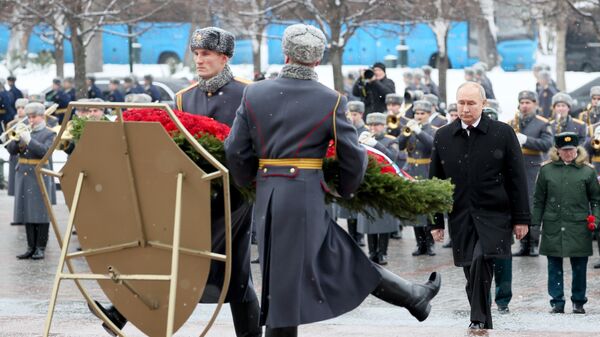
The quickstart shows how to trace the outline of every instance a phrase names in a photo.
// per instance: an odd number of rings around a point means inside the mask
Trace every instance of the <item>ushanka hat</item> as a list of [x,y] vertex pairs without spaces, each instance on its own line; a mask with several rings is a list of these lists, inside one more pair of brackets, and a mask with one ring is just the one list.
[[326,43],[326,38],[322,31],[313,26],[304,24],[295,24],[286,28],[283,34],[282,45],[283,53],[293,61],[304,64],[311,64],[321,60],[325,51]]
[[200,29],[196,29],[193,34],[191,39],[190,48],[191,50],[202,49],[210,50],[221,53],[231,58],[233,55],[235,47],[235,38],[233,34],[220,28],[214,27],[208,27]]

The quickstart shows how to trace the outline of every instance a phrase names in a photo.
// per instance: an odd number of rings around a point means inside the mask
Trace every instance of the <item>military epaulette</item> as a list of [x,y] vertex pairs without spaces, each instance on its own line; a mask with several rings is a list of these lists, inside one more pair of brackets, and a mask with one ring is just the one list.
[[585,124],[586,123],[578,119],[571,119],[576,123],[582,125],[583,125]]
[[536,115],[536,118],[546,123],[547,123],[551,122],[546,118],[542,116],[538,115]]
[[385,137],[390,139],[394,139],[394,140],[398,138],[391,135],[387,134],[386,133]]
[[198,83],[194,83],[187,87],[183,89],[182,89],[176,93],[177,96],[181,95],[186,92],[192,89],[198,85]]
[[547,160],[541,163],[541,165],[542,167],[548,164],[552,163],[552,160]]
[[243,78],[239,77],[234,77],[234,81],[235,80],[244,84],[248,85],[254,83],[253,81]]

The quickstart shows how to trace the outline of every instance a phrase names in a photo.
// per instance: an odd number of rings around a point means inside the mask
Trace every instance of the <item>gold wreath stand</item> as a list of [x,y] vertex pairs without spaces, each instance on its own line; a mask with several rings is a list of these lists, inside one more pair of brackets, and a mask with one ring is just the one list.
[[[36,174],[53,229],[61,249],[61,253],[52,291],[44,332],[44,337],[49,335],[61,280],[73,280],[88,304],[102,321],[121,337],[127,337],[101,311],[81,282],[81,280],[96,280],[100,282],[113,282],[121,287],[138,302],[136,305],[144,307],[148,310],[158,309],[159,304],[145,296],[141,290],[132,285],[136,282],[168,282],[168,304],[165,337],[173,336],[176,317],[176,294],[183,287],[178,288],[178,275],[184,271],[179,269],[181,259],[189,257],[198,257],[209,262],[212,260],[225,262],[225,275],[218,303],[210,319],[199,336],[205,336],[214,322],[224,302],[231,275],[231,210],[229,189],[230,185],[228,170],[205,149],[198,142],[185,128],[168,105],[156,103],[143,104],[135,103],[82,102],[71,102],[67,108],[61,127],[51,147],[36,168]],[[206,250],[189,249],[181,244],[182,239],[192,242],[186,237],[181,238],[182,208],[183,203],[182,196],[183,182],[186,177],[185,173],[180,171],[176,176],[175,206],[172,227],[172,245],[156,241],[148,240],[142,217],[138,191],[131,161],[128,134],[135,129],[133,124],[138,122],[123,122],[123,109],[135,109],[137,108],[152,108],[165,110],[178,129],[192,146],[216,171],[208,173],[195,166],[201,172],[200,183],[205,182],[210,186],[212,180],[222,178],[223,187],[225,218],[225,254],[219,254]],[[134,206],[132,210],[137,240],[90,249],[85,249],[84,242],[80,242],[84,251],[69,253],[69,245],[87,174],[82,170],[78,172],[76,182],[72,187],[74,191],[73,195],[65,195],[65,200],[71,200],[69,217],[65,233],[61,234],[47,191],[44,187],[43,175],[63,179],[63,172],[57,172],[44,168],[61,141],[61,137],[67,128],[73,109],[90,107],[103,109],[108,108],[112,109],[117,118],[115,122],[89,122],[86,128],[98,123],[118,124],[119,128],[115,138],[119,138],[126,165],[125,174],[129,180],[129,192]],[[106,273],[75,273],[71,259],[85,257],[89,264],[95,257],[141,247],[151,247],[163,251],[170,251],[170,274],[125,274],[109,265]],[[192,311],[199,298],[193,299]],[[179,327],[189,318],[190,312],[183,320]],[[210,248],[210,237],[202,239],[207,241]],[[202,275],[204,283],[208,275]],[[210,233],[210,219],[207,232]],[[150,123],[161,128],[157,123]],[[92,239],[86,237],[80,240]],[[64,271],[65,264],[68,272]],[[201,284],[202,291],[205,284]]]

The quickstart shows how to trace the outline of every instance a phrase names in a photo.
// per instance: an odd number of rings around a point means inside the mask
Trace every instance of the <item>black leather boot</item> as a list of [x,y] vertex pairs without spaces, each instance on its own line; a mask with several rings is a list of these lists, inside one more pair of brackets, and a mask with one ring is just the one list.
[[529,234],[527,234],[524,238],[520,240],[520,247],[518,251],[512,254],[512,256],[518,256],[516,257],[525,256],[529,256],[530,249]]
[[378,251],[378,235],[376,234],[367,234],[368,247],[369,255],[369,259],[374,262],[377,263]]
[[34,253],[31,257],[32,259],[37,260],[44,259],[45,255],[45,249],[47,245],[49,230],[49,223],[41,223],[35,225],[36,231],[36,249]]
[[387,265],[388,263],[387,259],[387,255],[389,240],[390,234],[388,233],[384,233],[386,234],[379,234],[378,245],[378,259],[377,263],[380,265]]
[[416,318],[420,321],[424,321],[429,315],[431,308],[430,302],[432,298],[436,296],[441,286],[441,275],[436,272],[431,273],[428,281],[424,284],[416,284],[404,279],[380,266],[376,265],[375,266],[382,276],[382,281],[371,294],[393,305],[404,307]]
[[297,327],[272,328],[266,327],[265,337],[297,337]]
[[262,329],[259,324],[260,314],[260,309],[258,300],[254,300],[256,301],[243,303],[231,302],[230,307],[232,313],[232,317],[236,334],[237,337],[262,337]]
[[[600,262],[599,262],[595,264],[593,266],[594,269],[600,269]],[[600,251],[600,237],[598,237],[597,242],[599,253]],[[600,234],[600,233],[598,234],[599,236]]]
[[[127,319],[123,316],[121,314],[112,304],[109,308],[104,308],[98,301],[94,301],[99,308],[111,321],[115,326],[121,330],[123,329],[127,322]],[[112,330],[106,323],[103,323],[102,326],[106,331],[108,333],[112,336],[117,336],[117,333]],[[100,318],[94,311],[88,303],[89,310],[97,317]]]
[[423,228],[414,226],[414,230],[415,236],[417,246],[416,247],[415,251],[412,252],[412,256],[418,256],[423,255],[427,253],[425,238]]
[[434,241],[432,236],[430,232],[426,232],[425,234],[426,238],[426,252],[428,256],[435,256],[436,254],[433,248],[434,246]]
[[442,246],[442,248],[452,248],[452,240],[450,239],[449,241]]
[[27,251],[22,254],[16,256],[17,259],[27,259],[31,258],[35,251],[36,247],[36,237],[35,224],[26,223],[25,225],[27,241],[27,247],[28,245]]

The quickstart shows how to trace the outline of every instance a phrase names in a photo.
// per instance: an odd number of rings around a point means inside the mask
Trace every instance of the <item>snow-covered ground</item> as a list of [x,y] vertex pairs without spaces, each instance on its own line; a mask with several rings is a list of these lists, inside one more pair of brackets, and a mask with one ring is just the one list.
[[[501,120],[510,120],[517,109],[517,95],[519,91],[527,89],[531,90],[535,89],[535,80],[531,71],[507,72],[497,67],[488,72],[488,76],[492,81],[495,93],[502,109]],[[38,93],[50,86],[52,80],[55,76],[55,68],[53,65],[46,68],[39,68],[33,67],[26,69],[17,69],[16,73],[17,79],[17,87],[29,93]],[[571,91],[593,79],[600,77],[600,73],[566,72],[567,91]],[[457,87],[464,81],[462,69],[452,69],[448,71],[447,82],[448,104],[454,102],[454,97]],[[146,74],[151,74],[155,77],[166,77],[170,76],[169,68],[165,65],[135,65],[134,72],[139,78]],[[106,64],[102,73],[96,73],[95,76],[122,78],[129,73],[129,65],[122,65]],[[402,77],[405,68],[387,68],[387,74],[396,84],[396,89],[399,94],[404,92]],[[317,68],[319,79],[325,85],[333,88],[333,78],[331,65],[324,65]],[[251,79],[253,72],[252,65],[233,65],[232,69],[235,76]],[[182,78],[193,79],[194,75],[188,68],[181,68],[172,76]],[[369,66],[344,66],[342,71],[346,74]],[[65,64],[65,76],[73,76],[73,64]],[[267,74],[281,69],[282,65],[272,65],[265,70]],[[66,156],[61,153],[54,158],[59,164],[65,160]],[[0,77],[8,77],[8,71],[0,65]],[[0,158],[7,160],[8,154],[3,147],[0,151]],[[554,64],[553,59],[550,55],[543,60],[550,65]],[[435,69],[432,75],[435,81],[438,75]],[[4,169],[7,171],[7,164]]]

